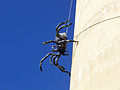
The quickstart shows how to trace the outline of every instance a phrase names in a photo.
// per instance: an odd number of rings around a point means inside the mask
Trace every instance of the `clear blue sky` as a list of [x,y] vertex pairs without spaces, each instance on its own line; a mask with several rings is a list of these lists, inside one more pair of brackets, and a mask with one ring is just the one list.
[[[39,69],[39,63],[42,58],[49,52],[51,51],[51,46],[52,44],[45,45],[41,45],[42,42],[49,40],[54,40],[55,36],[55,28],[58,23],[66,20],[68,17],[70,2],[70,0],[0,0],[0,90],[69,90],[69,86],[70,80],[68,74],[62,72],[57,68],[54,66],[49,64],[49,59],[50,57],[47,58],[45,62],[43,62],[43,71],[42,73]],[[66,69],[70,71],[71,61],[72,44],[69,44],[67,50],[68,50],[70,55],[69,56],[61,57],[59,62],[60,64],[65,66],[67,68]],[[72,22],[74,23],[75,13],[75,0],[74,0],[72,9],[71,18]],[[68,35],[69,39],[73,39],[73,34],[74,24],[73,25],[69,28]],[[63,31],[64,33],[64,28]]]

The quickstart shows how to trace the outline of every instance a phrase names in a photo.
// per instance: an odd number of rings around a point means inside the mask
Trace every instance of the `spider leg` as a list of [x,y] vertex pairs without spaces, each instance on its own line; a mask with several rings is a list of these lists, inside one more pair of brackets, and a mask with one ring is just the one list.
[[54,47],[60,47],[57,45],[53,45],[52,48],[52,52],[59,52],[58,49],[54,49]]
[[51,59],[52,61],[53,56],[54,55],[52,55],[49,62],[51,63],[49,64],[52,64]]
[[[64,67],[62,66],[58,66],[60,65],[55,63],[55,58],[59,55],[54,55],[53,60],[53,64],[58,67],[62,67],[61,68],[63,67],[64,70]],[[52,59],[51,58],[51,60],[52,60]]]
[[42,66],[42,62],[50,55],[55,55],[57,54],[49,53],[40,61],[40,70],[43,71]]
[[60,47],[58,45],[54,45],[53,44],[52,49],[54,49],[54,47]]
[[52,64],[51,61],[53,57],[53,64],[56,65],[55,62],[55,58],[56,58],[58,54],[55,54],[51,56],[50,60],[50,64]]
[[64,37],[61,37],[61,34],[60,36],[59,31],[65,27],[68,27],[73,24],[71,23],[68,25],[64,25],[57,29],[56,32],[56,36],[62,39]]
[[67,20],[64,22],[60,23],[57,25],[56,30],[63,24],[65,24],[70,21],[70,20],[71,19]]
[[41,43],[44,45],[52,42],[57,44],[57,42],[52,40],[48,41]]
[[[54,59],[54,65],[57,66],[57,67],[63,69],[61,70],[65,70],[65,68],[64,67],[59,65],[58,61],[61,55],[61,54],[57,55],[58,56],[54,57],[53,61]],[[55,59],[57,57],[56,62]]]
[[58,36],[60,30],[65,27],[68,27],[73,24],[71,22],[70,24],[61,26],[61,27],[56,30],[58,32],[56,32]]
[[56,60],[56,62],[55,60],[56,65],[60,65],[58,63],[59,57],[60,59],[61,53]]
[[58,67],[61,71],[69,74],[70,77],[71,75],[72,74],[68,71],[66,71],[62,69],[59,67]]
[[56,63],[55,64],[61,71],[69,74],[70,77],[71,75],[72,74],[68,71],[65,71],[65,68],[63,66],[59,66],[58,61],[61,55],[62,54],[59,54],[57,60],[56,58]]
[[66,40],[67,44],[69,42],[76,42],[78,46],[79,41],[71,40]]
[[57,56],[56,54],[53,58],[53,63],[56,67],[55,61],[55,59]]
[[66,40],[66,42],[77,42],[79,41],[71,40]]

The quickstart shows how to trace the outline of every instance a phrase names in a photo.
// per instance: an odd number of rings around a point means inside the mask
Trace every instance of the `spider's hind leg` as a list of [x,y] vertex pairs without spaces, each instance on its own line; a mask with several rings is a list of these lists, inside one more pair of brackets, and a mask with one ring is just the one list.
[[59,68],[61,71],[69,74],[70,77],[71,75],[72,74],[68,71],[62,70],[64,69]]
[[42,66],[42,62],[50,55],[56,55],[52,53],[48,53],[40,62],[40,70],[43,71]]
[[[65,70],[65,68],[64,67],[59,65],[58,61],[61,55],[57,55],[53,57],[53,64],[57,67],[63,69],[61,70]],[[57,58],[56,60],[54,59]]]
[[[58,61],[56,64],[55,60],[56,56],[58,60],[58,58],[57,55],[52,55],[50,59],[50,64],[53,64],[59,68],[60,68],[64,70],[66,69],[62,66],[59,66]],[[53,63],[51,62],[52,60],[53,57]]]
[[53,63],[51,62],[53,57],[53,56],[54,55],[52,55],[49,62],[50,62],[51,65]]
[[56,54],[53,58],[53,63],[56,67],[58,65],[55,63],[55,59],[57,56]]
[[72,74],[68,71],[65,71],[65,68],[64,67],[59,65],[58,61],[61,55],[60,54],[56,60],[56,65],[61,71],[69,74],[70,77],[71,75]]

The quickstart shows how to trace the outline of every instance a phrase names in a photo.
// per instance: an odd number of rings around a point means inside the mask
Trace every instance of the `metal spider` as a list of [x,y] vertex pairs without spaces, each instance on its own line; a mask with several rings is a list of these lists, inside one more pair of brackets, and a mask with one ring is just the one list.
[[68,27],[73,24],[71,23],[67,25],[62,25],[65,24],[71,20],[66,20],[65,22],[59,23],[57,27],[56,28],[56,35],[55,40],[52,40],[41,43],[44,45],[52,42],[56,44],[57,45],[53,45],[52,48],[52,52],[59,52],[57,53],[48,53],[40,62],[40,70],[43,71],[42,66],[42,62],[50,55],[51,55],[50,62],[50,64],[52,64],[51,60],[53,59],[53,64],[58,67],[61,71],[69,74],[70,77],[70,72],[69,71],[65,71],[65,68],[64,67],[59,65],[58,61],[61,55],[66,56],[64,55],[69,55],[64,53],[67,52],[66,49],[67,43],[70,42],[78,42],[73,40],[68,40],[67,37],[66,33],[59,33],[59,31],[65,27]]

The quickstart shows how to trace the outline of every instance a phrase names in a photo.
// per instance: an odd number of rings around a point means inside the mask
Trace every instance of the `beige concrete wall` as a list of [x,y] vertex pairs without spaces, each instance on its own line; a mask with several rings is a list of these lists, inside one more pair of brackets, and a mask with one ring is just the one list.
[[[75,23],[74,40],[78,40],[79,42],[79,44],[78,45],[74,44],[73,47],[72,67],[71,74],[70,90],[120,90],[120,17],[116,17],[119,16],[120,16],[120,0],[77,0],[76,12]],[[95,23],[99,23],[84,31],[82,34],[78,34],[81,32],[91,25],[95,24]],[[100,21],[108,19],[110,18],[112,19],[103,22]],[[97,22],[101,22],[102,23],[100,23]],[[112,18],[115,17],[117,18]]]

